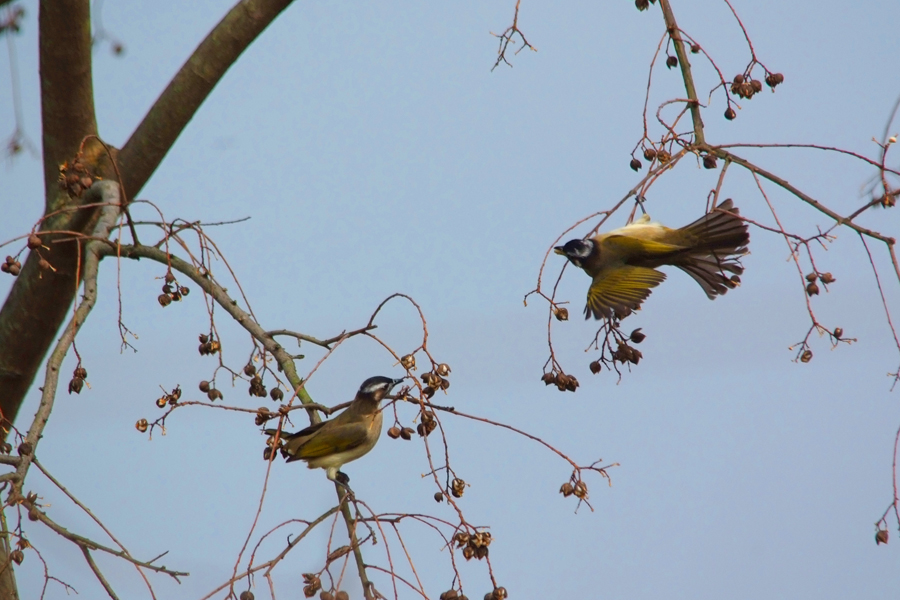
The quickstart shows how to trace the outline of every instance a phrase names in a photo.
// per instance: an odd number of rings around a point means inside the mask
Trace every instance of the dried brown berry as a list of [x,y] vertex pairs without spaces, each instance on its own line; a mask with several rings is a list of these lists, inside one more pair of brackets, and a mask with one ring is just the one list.
[[699,44],[693,43],[690,48],[691,53],[696,54],[700,52],[701,48]]
[[743,84],[745,79],[743,74],[738,74],[734,77],[733,82],[735,85],[739,85]]
[[634,343],[638,344],[642,342],[646,338],[646,334],[642,333],[642,328],[637,328],[630,333],[629,339]]
[[401,429],[400,433],[400,437],[405,440],[407,441],[411,440],[413,431],[413,429],[408,427],[405,427]]
[[319,596],[320,600],[334,600],[334,595],[327,591],[322,591]]
[[678,60],[676,56],[671,55],[667,57],[666,62],[666,66],[670,69],[676,67],[678,64]]
[[156,405],[160,408],[165,408],[169,402],[169,400],[168,396],[160,396],[156,401]]
[[817,280],[818,276],[816,272],[812,272],[808,274],[805,277],[808,282],[813,283]]
[[342,590],[335,593],[335,600],[349,600],[349,594],[345,591]]
[[838,327],[836,329],[835,327],[833,334],[836,339],[841,339],[843,334],[843,332],[842,328]]
[[415,356],[411,354],[408,354],[403,356],[400,360],[400,362],[404,369],[411,370],[415,370],[416,367]]
[[450,387],[450,383],[448,379],[441,378],[440,380],[440,384],[439,385],[441,389],[445,391]]
[[637,158],[633,158],[630,162],[630,168],[635,171],[637,171],[641,169],[642,168],[642,164]]
[[812,351],[808,349],[801,354],[800,361],[803,363],[808,363],[812,359],[813,355]]
[[29,509],[28,514],[28,519],[31,521],[36,521],[40,520],[41,512],[36,506],[32,505]]
[[558,321],[567,321],[569,316],[568,311],[565,307],[553,307],[553,313],[555,317]]
[[821,281],[825,284],[829,284],[834,282],[836,280],[829,271],[820,276]]
[[488,556],[489,550],[487,546],[480,546],[476,548],[475,553],[476,558],[480,560]]
[[443,501],[444,497],[444,495],[442,492],[438,491],[439,492],[435,492],[434,497],[433,495],[435,501],[439,503]]
[[644,150],[643,154],[646,160],[651,161],[652,161],[656,158],[657,154],[655,149],[651,148],[648,148]]
[[463,550],[463,555],[464,557],[467,561],[474,557],[475,553],[475,549],[471,546],[466,546]]
[[256,373],[256,368],[252,363],[248,363],[243,369],[244,374],[248,376],[254,376]]
[[33,452],[33,445],[29,442],[22,442],[18,447],[18,455],[23,456],[31,455]]
[[806,292],[810,297],[819,294],[819,289],[816,283],[812,282],[807,284],[806,288]]
[[492,594],[493,600],[505,600],[508,596],[507,590],[503,587],[498,587],[494,589]]
[[724,114],[725,118],[730,121],[730,120],[734,120],[736,118],[736,114],[734,110],[730,107],[728,107]]
[[78,377],[84,379],[86,379],[88,375],[86,369],[80,366],[75,368],[73,372],[73,377]]
[[435,368],[435,373],[441,377],[445,377],[449,375],[451,371],[450,366],[446,363],[441,363]]
[[463,479],[457,477],[452,480],[451,485],[451,494],[456,498],[461,498],[465,491],[466,485]]
[[162,294],[158,296],[158,300],[159,304],[163,307],[165,307],[171,304],[172,300],[172,298],[168,295],[166,294]]
[[754,93],[759,93],[762,89],[762,84],[759,80],[754,79],[750,83]]
[[392,439],[396,439],[400,437],[401,435],[401,430],[400,428],[396,426],[392,426],[387,432],[388,437]]
[[33,233],[28,236],[27,241],[27,246],[30,250],[34,250],[42,246],[41,240],[39,236]]
[[450,589],[443,593],[439,596],[439,600],[458,600],[459,596],[458,592],[454,589]]
[[199,390],[204,393],[208,392],[210,388],[210,382],[205,380],[202,380],[199,384]]
[[275,387],[270,391],[269,395],[273,401],[281,401],[284,397],[284,393],[281,388]]
[[574,486],[570,482],[566,482],[560,487],[560,492],[564,497],[568,497],[574,493]]
[[555,377],[554,373],[550,372],[547,372],[542,375],[541,379],[545,384],[546,385],[550,385],[554,383],[555,381]]
[[174,275],[171,271],[167,271],[166,275],[164,277],[165,282],[167,283],[171,283],[175,281],[176,279]]
[[138,431],[142,433],[146,432],[148,428],[148,424],[149,425],[147,420],[142,418],[143,419],[141,419],[137,421],[135,426]]
[[239,600],[254,600],[254,595],[251,591],[247,590],[240,593]]
[[589,365],[589,368],[592,374],[597,374],[603,369],[599,360],[594,360],[596,361],[592,361]]
[[574,486],[573,494],[579,499],[583,499],[587,498],[588,494],[588,490],[586,485],[583,481],[579,480]]
[[182,286],[178,288],[179,293],[183,296],[187,296],[190,292],[190,289],[186,286]]
[[74,377],[70,382],[68,388],[69,394],[73,393],[79,394],[83,388],[84,383],[84,379],[79,377]]
[[703,158],[702,163],[705,169],[715,169],[717,165],[717,160],[715,156],[707,154]]
[[643,11],[648,9],[649,7],[649,0],[635,0],[635,5],[639,11]]
[[566,387],[567,391],[575,392],[578,387],[579,387],[579,383],[575,377],[570,375],[567,382]]
[[877,545],[884,544],[888,544],[889,535],[887,529],[879,529],[875,535],[875,540]]
[[209,340],[209,336],[205,334],[201,334],[198,336],[198,340],[203,344],[207,343]]
[[24,560],[24,554],[21,550],[17,549],[9,553],[9,558],[18,565],[21,565]]

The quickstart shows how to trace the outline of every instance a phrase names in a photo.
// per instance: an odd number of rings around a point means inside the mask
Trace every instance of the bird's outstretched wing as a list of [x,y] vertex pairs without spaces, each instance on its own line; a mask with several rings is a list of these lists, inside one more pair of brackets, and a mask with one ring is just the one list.
[[588,319],[592,316],[598,320],[602,317],[609,318],[614,315],[620,320],[638,308],[651,292],[651,288],[655,287],[667,277],[664,273],[651,268],[632,266],[617,266],[607,268],[596,274],[588,291],[584,317]]
[[307,439],[295,445],[295,440],[291,440],[286,443],[286,449],[290,455],[286,462],[302,459],[307,460],[349,451],[362,445],[367,441],[368,428],[365,423],[349,423],[347,424],[335,424],[323,432],[317,431]]

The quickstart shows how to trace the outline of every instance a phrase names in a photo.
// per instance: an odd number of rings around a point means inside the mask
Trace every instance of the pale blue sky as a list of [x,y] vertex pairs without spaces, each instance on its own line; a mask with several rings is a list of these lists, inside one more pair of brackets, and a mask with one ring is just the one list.
[[[860,342],[829,352],[827,340],[816,340],[811,364],[794,364],[788,349],[808,328],[803,296],[782,239],[754,229],[742,287],[711,303],[690,278],[675,272],[625,324],[645,327],[644,361],[618,384],[609,374],[590,376],[585,348],[594,330],[578,318],[555,328],[559,355],[582,384],[577,394],[562,394],[538,382],[546,355],[544,304],[521,305],[547,248],[571,222],[612,204],[638,181],[627,156],[639,137],[648,65],[664,27],[657,5],[640,14],[631,3],[523,1],[519,23],[539,52],[523,52],[492,72],[496,32],[510,24],[514,0],[462,3],[296,3],[247,51],[207,101],[142,193],[172,218],[251,221],[213,231],[265,327],[295,329],[323,337],[363,325],[380,299],[398,290],[416,297],[429,319],[431,351],[454,368],[448,404],[534,432],[585,465],[600,457],[618,463],[611,488],[589,478],[594,514],[556,492],[571,472],[559,458],[509,433],[445,417],[453,466],[472,486],[461,501],[470,522],[492,526],[494,573],[514,598],[710,599],[895,598],[900,585],[897,544],[876,548],[873,524],[891,500],[891,449],[900,417],[900,403],[886,376],[899,362],[860,242],[846,231],[818,261],[838,282],[813,302],[821,320]],[[170,417],[168,435],[149,442],[132,427],[139,417],[155,418],[159,386],[182,385],[188,399],[199,399],[195,383],[210,376],[213,361],[196,355],[196,335],[207,328],[199,294],[163,311],[156,303],[162,267],[145,261],[124,265],[124,322],[140,336],[137,353],[118,353],[114,264],[103,265],[100,301],[78,342],[92,386],[79,396],[60,396],[37,456],[141,558],[169,550],[165,565],[192,572],[181,586],[153,577],[160,598],[200,598],[227,578],[253,516],[263,478],[262,439],[249,416],[187,408]],[[736,2],[762,62],[785,75],[785,85],[751,99],[729,124],[720,92],[705,117],[709,142],[824,142],[871,155],[900,87],[896,74],[900,3]],[[96,105],[102,138],[121,146],[184,59],[229,7],[229,2],[107,2],[103,24],[127,44],[122,58],[101,47],[95,54]],[[371,454],[347,467],[357,494],[378,511],[427,512],[452,519],[451,509],[434,503],[421,443],[384,439]],[[873,170],[823,153],[743,152],[841,212],[852,212]],[[742,35],[723,2],[673,2],[679,24],[711,52],[729,79],[749,62]],[[277,463],[262,520],[264,529],[287,518],[313,518],[328,508],[335,494],[321,472]],[[402,373],[374,343],[347,342],[312,379],[309,392],[326,405],[349,399],[365,376]],[[654,218],[678,227],[698,217],[718,174],[686,162],[652,188],[647,206]],[[23,155],[2,165],[0,240],[22,233],[41,215],[41,164]],[[89,599],[103,594],[76,548],[28,521],[27,533],[57,575]],[[16,41],[28,135],[40,140],[35,2],[24,2],[29,17]],[[420,575],[435,596],[451,585],[447,556],[434,534],[406,529]],[[322,536],[275,572],[279,598],[300,595],[300,573],[320,568]],[[33,472],[27,486],[52,503],[47,514],[75,531],[100,535],[48,482]],[[379,333],[401,351],[416,344],[416,315],[400,304],[386,311]],[[725,191],[749,217],[772,222],[751,178],[733,172]],[[808,234],[830,222],[769,187],[785,221]],[[133,567],[101,557],[97,559],[123,597],[148,597]],[[656,70],[651,105],[684,93],[677,72]],[[39,561],[30,555],[19,569],[23,598],[36,597],[42,580]],[[221,320],[228,357],[239,367],[249,351],[245,337]],[[859,221],[898,237],[900,214],[897,209],[866,214]],[[571,271],[560,289],[579,315],[588,279]],[[470,599],[490,590],[482,564],[462,569]],[[0,93],[0,134],[13,130],[9,92]],[[241,385],[224,389],[228,404],[257,407]],[[711,70],[694,60],[702,95],[714,85]],[[37,397],[35,390],[17,425],[27,428]],[[889,303],[900,308],[897,282],[887,278]],[[47,598],[65,598],[63,589],[51,584]],[[319,354],[307,347],[303,373]],[[6,59],[0,62],[0,82],[9,81]]]

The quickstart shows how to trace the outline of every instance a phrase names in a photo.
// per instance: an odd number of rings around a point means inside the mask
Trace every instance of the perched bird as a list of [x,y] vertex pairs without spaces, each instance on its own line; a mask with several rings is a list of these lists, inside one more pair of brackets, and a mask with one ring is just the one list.
[[739,218],[739,209],[728,199],[713,210],[694,222],[679,229],[671,229],[654,222],[646,215],[626,226],[588,239],[575,239],[553,249],[593,278],[588,292],[585,317],[622,319],[638,308],[651,292],[667,276],[655,268],[665,265],[676,266],[690,275],[704,290],[710,299],[738,286],[743,268],[739,261],[740,256],[746,254],[749,237],[747,224]]
[[[285,441],[281,451],[287,462],[305,460],[309,468],[324,468],[328,479],[338,481],[340,474],[346,482],[346,476],[338,471],[341,466],[359,458],[371,451],[378,441],[382,428],[383,414],[379,409],[380,402],[401,380],[376,375],[364,381],[358,391],[355,398],[346,409],[332,419],[315,424],[295,433],[282,432],[281,439]],[[269,428],[265,433],[273,436],[277,431]]]

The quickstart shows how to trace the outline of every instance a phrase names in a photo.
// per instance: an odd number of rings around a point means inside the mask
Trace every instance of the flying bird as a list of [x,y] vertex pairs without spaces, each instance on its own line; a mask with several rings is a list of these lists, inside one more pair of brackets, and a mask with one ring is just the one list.
[[[354,399],[346,409],[332,419],[315,424],[294,433],[281,432],[281,438],[284,442],[281,451],[287,462],[305,460],[309,468],[324,468],[328,479],[345,483],[348,478],[338,470],[345,464],[363,456],[373,449],[379,438],[382,429],[383,413],[379,409],[380,402],[402,380],[376,375],[365,380],[360,387]],[[273,437],[277,430],[268,428],[265,433]]]
[[730,198],[691,224],[674,230],[651,220],[646,214],[631,224],[588,239],[575,239],[553,249],[556,253],[567,257],[571,263],[585,271],[593,279],[587,294],[585,318],[624,318],[634,311],[667,276],[656,268],[665,265],[676,266],[692,277],[711,299],[738,286],[743,269],[738,259],[748,252],[749,234],[747,225],[739,216],[739,210]]

